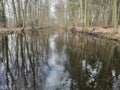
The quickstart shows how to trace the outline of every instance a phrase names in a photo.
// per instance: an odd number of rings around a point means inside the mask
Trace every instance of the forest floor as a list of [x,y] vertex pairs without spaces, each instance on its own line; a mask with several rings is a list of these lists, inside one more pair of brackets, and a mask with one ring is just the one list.
[[15,33],[27,32],[31,31],[35,31],[44,29],[49,28],[56,28],[58,26],[45,26],[41,27],[33,27],[35,28],[29,27],[25,27],[23,31],[22,28],[18,28],[12,27],[14,28],[10,27],[4,28],[0,27],[0,35],[7,35]]
[[14,28],[0,28],[0,35],[6,35],[16,33],[27,32],[39,29],[50,28],[48,27],[44,27],[42,28],[38,27],[34,28],[30,27],[25,27],[23,32],[22,29],[23,28],[16,28],[12,27]]
[[117,28],[119,29],[115,31],[112,27],[96,27],[92,28],[94,27],[90,28],[89,29],[88,27],[86,31],[83,31],[81,27],[74,27],[76,28],[72,28],[69,30],[73,33],[81,33],[91,35],[96,37],[105,38],[111,40],[117,41],[120,42],[120,28]]
[[[14,28],[0,28],[0,35],[6,35],[14,33],[21,33],[22,32],[22,28],[16,28],[12,27]],[[24,30],[25,32],[31,30],[31,28],[30,27],[26,27]]]

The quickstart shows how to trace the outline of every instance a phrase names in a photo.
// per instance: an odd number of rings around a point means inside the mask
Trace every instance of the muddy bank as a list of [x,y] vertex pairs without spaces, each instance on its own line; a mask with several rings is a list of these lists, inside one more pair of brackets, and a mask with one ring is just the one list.
[[87,28],[87,30],[84,30],[80,27],[74,27],[76,28],[71,28],[70,31],[74,34],[79,34],[79,33],[91,35],[96,37],[103,38],[116,41],[119,42],[120,42],[120,29],[119,27],[117,31],[116,32],[113,28],[109,27],[97,27],[91,28]]
[[32,30],[36,30],[29,27],[27,27],[23,30],[25,31],[22,31],[22,28],[0,28],[0,35],[6,35],[16,33],[27,32]]
[[43,28],[39,27],[34,28],[28,27],[24,28],[24,30],[21,28],[13,28],[15,27],[11,28],[0,28],[0,35],[6,35],[16,33],[26,32],[33,31],[41,29],[44,29],[54,27],[52,26],[49,26],[45,27],[41,27]]

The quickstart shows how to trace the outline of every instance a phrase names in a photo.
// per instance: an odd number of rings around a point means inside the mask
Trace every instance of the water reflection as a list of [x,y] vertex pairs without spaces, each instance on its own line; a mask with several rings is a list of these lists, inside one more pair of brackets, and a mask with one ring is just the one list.
[[[118,78],[120,74],[120,69],[119,71],[120,66],[118,64],[120,61],[118,53],[120,53],[119,48],[120,47],[116,45],[111,42],[109,42],[105,40],[101,40],[84,36],[75,36],[73,41],[68,41],[68,46],[67,51],[69,55],[70,66],[71,68],[69,69],[71,74],[71,78],[73,79],[73,83],[76,82],[76,84],[72,86],[75,88],[76,88],[88,90],[102,90],[100,89],[107,90],[111,90],[111,89],[115,90],[119,90],[120,88],[119,78],[118,80],[116,80],[114,79],[111,72],[114,68],[117,73],[118,74],[114,77],[117,78]],[[117,83],[117,85],[115,84],[113,83]],[[78,38],[79,37],[81,38]]]
[[30,32],[26,34],[22,33],[23,34],[14,34],[6,36],[1,36],[0,43],[0,90],[103,90],[119,90],[120,88],[120,49],[119,44],[114,43],[110,41],[103,40],[87,36],[81,35],[73,35],[69,33],[65,32],[57,33],[59,32],[52,32],[48,30],[44,30],[46,31],[40,31]]
[[[55,39],[58,38],[58,35],[52,35],[54,36],[50,37],[49,42],[50,52],[49,50],[50,54],[49,52],[48,64],[47,71],[48,74],[45,85],[45,90],[56,90],[63,89],[63,87],[65,83],[66,80],[67,82],[69,75],[65,70],[64,65],[66,61],[66,57],[64,51],[65,53],[65,46],[63,46],[64,48],[60,51],[62,52],[57,52],[56,44],[55,43]],[[65,88],[67,90],[69,90],[69,85],[65,85],[64,89]]]

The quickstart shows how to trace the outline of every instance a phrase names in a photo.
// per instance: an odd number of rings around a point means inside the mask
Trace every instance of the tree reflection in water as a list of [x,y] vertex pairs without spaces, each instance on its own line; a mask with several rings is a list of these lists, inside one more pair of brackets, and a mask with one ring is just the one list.
[[23,34],[15,34],[4,36],[1,37],[0,44],[0,90],[62,90],[97,90],[119,90],[120,88],[120,49],[119,44],[115,43],[111,41],[103,40],[83,35],[71,35],[70,33],[66,33],[62,32],[60,33],[56,32],[50,33],[49,29],[44,31],[40,31],[30,32],[26,34],[22,33]]
[[[119,80],[120,71],[119,69],[120,67],[118,63],[120,63],[119,59],[120,57],[119,53],[120,53],[119,49],[119,45],[113,44],[113,42],[105,40],[102,40],[88,37],[81,35],[83,36],[77,36],[73,37],[74,39],[71,44],[71,41],[68,41],[68,45],[67,52],[69,53],[70,69],[67,70],[69,70],[71,74],[70,73],[72,80],[73,78],[72,82],[76,85],[71,84],[72,89],[76,88],[84,90],[102,90],[100,89],[107,90],[119,90],[120,88],[120,84]],[[114,77],[118,78],[118,80],[115,80],[113,77],[111,72],[114,68],[116,72],[117,70],[117,75]],[[70,36],[69,38],[71,38]],[[116,82],[116,86],[115,84]]]

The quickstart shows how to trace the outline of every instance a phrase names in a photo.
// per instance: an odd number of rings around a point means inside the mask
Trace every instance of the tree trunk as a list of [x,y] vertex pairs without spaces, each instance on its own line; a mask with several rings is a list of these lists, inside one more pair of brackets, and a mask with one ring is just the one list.
[[114,29],[117,30],[117,26],[118,22],[117,17],[117,0],[113,0],[113,9],[112,7],[113,10],[112,15],[113,13],[112,17]]

